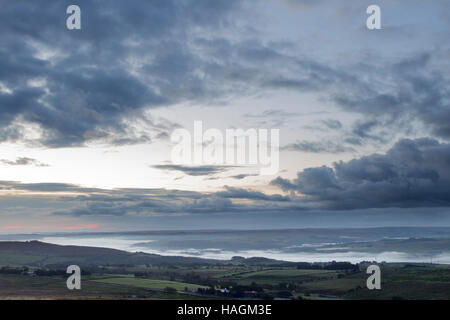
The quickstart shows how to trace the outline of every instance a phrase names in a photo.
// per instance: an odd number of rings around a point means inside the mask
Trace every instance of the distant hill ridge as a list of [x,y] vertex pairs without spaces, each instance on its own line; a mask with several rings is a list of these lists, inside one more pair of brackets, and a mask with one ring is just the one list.
[[64,265],[71,263],[80,265],[124,265],[131,264],[135,265],[142,264],[166,264],[175,263],[179,264],[212,263],[217,263],[218,261],[196,258],[173,256],[163,256],[139,252],[133,253],[111,248],[51,244],[39,241],[0,241],[0,264],[3,265],[7,262],[11,264],[15,264],[15,260],[20,261],[24,260],[27,264],[48,265]]
[[[21,265],[57,267],[67,266],[69,264],[76,264],[80,266],[123,265],[147,265],[145,264],[158,265],[207,264],[219,264],[232,263],[234,260],[218,260],[178,256],[165,256],[140,252],[133,253],[116,249],[100,247],[95,247],[68,245],[57,245],[34,240],[32,241],[0,241],[0,265]],[[244,263],[249,264],[265,262],[266,263],[290,263],[286,262],[257,257],[245,259],[246,258],[239,259],[239,263]]]

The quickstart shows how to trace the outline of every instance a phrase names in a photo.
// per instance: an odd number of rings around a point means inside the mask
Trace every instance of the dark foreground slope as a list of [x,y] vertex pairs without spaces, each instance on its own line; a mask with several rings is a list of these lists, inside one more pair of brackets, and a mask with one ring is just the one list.
[[178,256],[165,256],[140,252],[133,253],[115,249],[96,247],[51,244],[38,241],[0,241],[0,266],[23,266],[57,268],[65,268],[72,263],[81,267],[116,266],[159,265],[181,266],[238,264],[253,265],[295,265],[295,263],[288,262],[264,258],[254,257],[250,258],[236,257],[231,260],[219,260]]
[[[26,242],[0,242],[0,299],[52,299],[117,298],[212,299],[233,299],[237,298],[262,299],[282,298],[287,299],[450,299],[450,266],[427,263],[379,263],[381,270],[381,290],[368,290],[366,286],[368,263],[353,264],[346,262],[312,263],[291,263],[261,258],[251,258],[235,257],[230,260],[207,260],[198,258],[178,257],[171,257],[142,253],[132,253],[113,249],[77,246],[63,246],[34,241]],[[66,267],[71,264],[79,265],[82,269],[82,290],[68,290],[66,286]]]
[[49,267],[66,266],[70,264],[75,264],[81,266],[118,265],[138,265],[191,264],[205,264],[216,263],[219,261],[196,258],[172,256],[163,256],[138,252],[134,253],[108,248],[77,246],[65,246],[46,243],[38,241],[14,242],[5,241],[0,243],[0,265],[24,265],[40,267],[44,266]]

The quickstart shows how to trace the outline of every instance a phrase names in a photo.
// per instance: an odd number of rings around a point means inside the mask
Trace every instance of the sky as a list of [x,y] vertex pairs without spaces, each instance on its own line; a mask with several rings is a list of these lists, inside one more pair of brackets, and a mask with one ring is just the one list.
[[[154,230],[163,229],[246,229],[322,227],[426,226],[450,226],[450,44],[450,3],[445,0],[424,1],[414,0],[219,0],[42,1],[0,0],[0,213],[0,233]],[[261,175],[261,165],[236,164],[192,165],[173,163],[173,133],[181,128],[194,133],[194,121],[202,121],[204,130],[251,129],[279,129],[279,169],[275,174]],[[373,3],[381,7],[381,30],[367,30],[367,7]],[[81,8],[81,30],[68,30],[66,8],[74,3]]]

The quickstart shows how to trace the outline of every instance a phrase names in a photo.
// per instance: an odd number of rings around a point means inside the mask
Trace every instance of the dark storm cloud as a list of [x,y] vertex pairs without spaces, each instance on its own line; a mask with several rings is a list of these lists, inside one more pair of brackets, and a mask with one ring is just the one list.
[[450,207],[450,144],[440,143],[436,140],[424,138],[415,140],[404,139],[395,144],[385,155],[375,154],[346,162],[336,162],[332,168],[326,166],[306,169],[298,173],[297,179],[291,180],[280,178],[274,179],[271,183],[286,191],[296,191],[304,195],[304,202],[312,202],[329,209],[385,208],[390,207]]
[[[2,34],[0,49],[0,81],[10,92],[0,91],[0,120],[2,127],[14,126],[7,131],[2,129],[2,140],[20,139],[21,132],[15,128],[23,122],[39,124],[44,131],[44,136],[40,142],[51,147],[78,145],[90,140],[114,136],[113,144],[126,144],[131,142],[125,130],[124,117],[138,114],[143,109],[173,104],[181,100],[201,99],[212,93],[195,74],[197,69],[205,67],[205,62],[194,55],[186,45],[189,32],[194,28],[207,28],[211,31],[227,23],[227,16],[236,6],[236,1],[116,1],[106,5],[100,1],[77,1],[82,10],[82,31],[68,31],[65,26],[65,10],[70,3],[66,1],[53,2],[41,1],[16,1],[3,5],[0,14],[0,27]],[[27,82],[38,79],[43,80],[41,85],[30,87]],[[150,141],[145,137],[140,136],[137,141]],[[140,66],[134,68],[135,61]]]
[[[1,138],[18,140],[22,132],[16,128],[23,122],[37,123],[45,132],[40,142],[51,147],[78,145],[90,140],[107,139],[114,145],[152,141],[147,135],[128,136],[126,117],[139,116],[141,110],[183,102],[218,100],[266,89],[285,89],[316,90],[328,84],[338,81],[339,76],[331,69],[308,60],[304,61],[278,52],[276,45],[268,45],[256,40],[231,41],[214,35],[215,30],[227,27],[230,33],[234,27],[230,17],[244,1],[174,1],[145,1],[115,2],[106,6],[100,1],[81,1],[83,22],[81,31],[69,31],[64,28],[66,1],[45,5],[39,1],[30,2],[18,1],[8,5],[0,14],[0,24],[5,33],[0,50],[0,80],[12,93],[0,92],[0,112],[3,129]],[[31,80],[40,80],[41,84],[33,86],[25,85]],[[283,65],[290,66],[291,72],[277,71]],[[168,132],[157,132],[156,137],[167,137]]]
[[[315,92],[347,111],[358,113],[370,120],[376,121],[376,127],[389,125],[393,131],[415,118],[426,125],[433,135],[450,139],[449,82],[448,75],[434,66],[440,65],[436,54],[425,54],[397,61],[373,61],[373,64],[356,62],[353,66],[329,66],[297,53],[288,54],[281,44],[262,42],[245,28],[239,29],[239,14],[247,1],[166,0],[154,1],[116,1],[106,4],[101,1],[77,1],[82,10],[82,31],[68,31],[65,26],[65,10],[70,1],[7,1],[0,13],[0,81],[10,92],[0,91],[0,135],[2,140],[18,141],[23,138],[23,127],[27,122],[39,125],[44,131],[39,143],[52,147],[83,145],[87,141],[100,139],[116,145],[149,142],[154,138],[167,138],[169,130],[161,130],[153,121],[146,124],[155,131],[154,136],[129,132],[129,119],[141,118],[143,110],[182,103],[220,101],[229,101],[232,97],[277,90],[293,90],[303,92]],[[355,127],[353,139],[370,140],[374,136]],[[325,125],[339,128],[338,122],[329,122]],[[309,0],[291,3],[312,4]],[[263,116],[277,116],[277,111]],[[32,80],[42,82],[33,85]],[[287,116],[279,112],[278,117]]]

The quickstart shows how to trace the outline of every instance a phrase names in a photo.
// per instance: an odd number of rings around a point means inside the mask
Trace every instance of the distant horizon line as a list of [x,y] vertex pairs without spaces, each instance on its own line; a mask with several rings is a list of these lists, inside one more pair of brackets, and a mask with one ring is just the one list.
[[280,231],[291,231],[314,230],[358,230],[391,229],[450,229],[450,225],[446,226],[394,226],[352,227],[316,227],[294,228],[272,228],[266,229],[262,228],[254,229],[184,229],[159,229],[116,231],[88,231],[78,232],[74,231],[70,232],[42,232],[20,233],[0,233],[0,236],[15,236],[44,235],[84,235],[107,234],[128,234],[151,233],[178,233],[182,232],[189,233],[197,233],[204,232],[208,233],[215,232],[257,232]]

